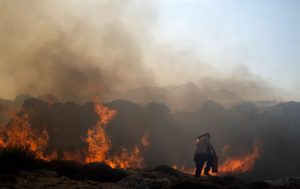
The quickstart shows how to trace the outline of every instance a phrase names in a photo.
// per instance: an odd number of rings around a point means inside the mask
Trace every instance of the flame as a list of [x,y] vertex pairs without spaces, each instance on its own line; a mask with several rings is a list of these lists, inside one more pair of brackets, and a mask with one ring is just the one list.
[[123,168],[139,168],[143,167],[143,162],[144,160],[142,156],[141,155],[141,147],[139,146],[135,146],[132,151],[128,151],[127,149],[123,148],[122,147],[122,151],[119,155],[115,155],[108,163],[111,167],[116,168],[114,167]]
[[[140,152],[145,148],[151,145],[148,138],[148,134],[143,135],[141,139],[141,144],[134,146],[132,150],[122,148],[122,151],[110,157],[109,152],[111,148],[111,140],[105,130],[107,125],[117,114],[116,110],[111,109],[99,103],[95,103],[94,110],[98,117],[99,118],[95,126],[87,131],[87,135],[84,139],[88,146],[85,152],[80,151],[76,152],[71,152],[63,151],[63,160],[73,160],[86,163],[95,162],[102,162],[106,163],[112,167],[126,168],[130,167],[141,168],[144,160]],[[0,147],[22,147],[34,152],[37,158],[46,160],[57,159],[59,155],[54,151],[45,156],[49,138],[46,128],[39,132],[31,127],[30,122],[30,113],[22,110],[17,114],[15,114],[4,131],[2,131],[0,139]]]
[[104,129],[105,128],[97,127],[97,126],[93,129],[89,129],[87,134],[88,136],[85,141],[88,143],[88,150],[87,155],[85,161],[86,163],[95,162],[104,162],[106,159],[111,146],[111,142]]
[[117,114],[116,110],[109,109],[109,108],[98,103],[95,103],[95,111],[99,118],[98,122],[96,126],[103,126],[107,125],[107,123],[113,119]]
[[99,119],[95,127],[87,131],[87,137],[85,141],[88,145],[88,150],[87,155],[85,161],[86,163],[95,162],[105,162],[108,155],[109,149],[110,151],[111,143],[110,138],[108,137],[104,128],[110,120],[111,120],[116,116],[116,112],[115,110],[111,110],[108,108],[100,104],[96,103],[95,104],[95,112],[98,116]]
[[98,122],[94,128],[88,130],[87,137],[85,141],[88,145],[88,150],[87,155],[85,161],[86,163],[95,162],[104,162],[114,168],[118,167],[119,168],[130,168],[128,167],[141,168],[144,160],[141,154],[142,146],[147,147],[151,145],[148,139],[148,134],[145,134],[141,139],[142,145],[137,145],[130,151],[124,148],[123,147],[121,153],[109,157],[109,151],[111,147],[111,141],[105,130],[105,126],[117,115],[116,111],[97,103],[95,103],[95,111],[99,118]]
[[[256,161],[259,157],[260,153],[260,148],[261,144],[257,139],[254,143],[253,147],[253,151],[250,153],[245,154],[239,157],[234,157],[226,159],[225,160],[219,167],[218,171],[220,172],[218,173],[214,173],[210,172],[211,175],[217,176],[218,174],[235,173],[243,173],[248,172],[253,170]],[[195,172],[195,167],[194,169],[183,166],[180,167],[175,164],[171,167],[187,174],[194,174]],[[225,145],[222,149],[222,155],[223,155],[232,147],[229,145]],[[203,168],[204,169],[206,165],[204,163]],[[201,174],[203,175],[203,170]]]
[[1,138],[0,139],[0,148],[4,148],[6,145],[5,141]]
[[122,148],[122,152],[118,155],[115,155],[107,164],[114,168],[116,167],[123,168],[142,168],[144,165],[143,160],[144,162],[144,159],[141,154],[141,152],[143,149],[148,147],[152,145],[151,144],[148,139],[149,137],[148,133],[146,133],[142,136],[141,141],[141,145],[136,145],[131,152],[127,150],[128,149]]
[[[19,147],[27,149],[35,153],[36,157],[42,159],[46,159],[46,161],[49,157],[44,154],[45,150],[46,150],[48,141],[49,139],[48,134],[46,129],[43,129],[40,133],[32,128],[30,122],[29,124],[30,117],[29,113],[24,112],[26,111],[21,110],[19,115],[15,114],[9,123],[8,126],[4,132],[2,132],[2,136],[0,140],[0,147],[4,148],[7,147]],[[53,154],[50,155],[53,156]]]
[[241,157],[237,157],[226,159],[223,163],[219,168],[219,172],[222,173],[242,173],[247,172],[253,170],[255,162],[259,158],[260,152],[260,143],[257,141],[255,141],[253,148],[253,152],[246,154],[242,155]]

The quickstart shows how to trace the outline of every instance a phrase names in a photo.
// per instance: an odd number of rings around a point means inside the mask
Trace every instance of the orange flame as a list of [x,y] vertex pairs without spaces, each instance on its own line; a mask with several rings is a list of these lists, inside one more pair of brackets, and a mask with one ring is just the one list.
[[99,118],[98,122],[94,128],[88,130],[87,134],[87,138],[84,140],[87,142],[88,146],[88,150],[87,155],[85,161],[86,163],[95,162],[105,162],[106,159],[111,146],[111,142],[109,137],[108,137],[104,128],[103,127],[111,120],[116,116],[116,112],[115,110],[111,110],[108,108],[100,104],[96,103],[95,104],[95,111]]
[[[132,151],[126,150],[128,149],[123,148],[121,153],[113,156],[114,157],[109,157],[108,154],[111,147],[111,141],[105,130],[105,126],[117,115],[117,112],[95,102],[95,111],[99,118],[99,120],[94,128],[88,130],[86,141],[88,145],[88,152],[85,161],[86,163],[93,162],[104,162],[114,168],[116,167],[121,168],[125,168],[132,167],[139,168],[143,166],[143,158],[141,155],[141,151],[142,147],[138,145],[134,147]],[[146,147],[150,146],[150,143],[148,139],[148,135],[146,133],[141,140],[142,145]]]
[[225,160],[221,166],[219,168],[219,172],[222,173],[238,173],[236,172],[242,173],[247,172],[253,170],[255,162],[259,158],[260,152],[260,143],[256,141],[255,142],[253,148],[253,152],[251,153],[245,154],[240,157],[228,158],[230,159]]
[[[256,141],[255,141],[253,146],[253,150],[251,153],[245,154],[239,157],[235,157],[226,159],[219,167],[219,173],[209,173],[213,175],[214,175],[230,173],[243,173],[254,170],[253,169],[256,161],[259,157],[260,153],[260,142]],[[182,166],[180,167],[176,165],[173,165],[172,168],[176,169],[188,174],[193,174],[195,173],[195,169],[189,168]],[[225,145],[222,150],[222,155],[223,155],[231,148],[229,145]],[[202,166],[205,167],[205,166],[206,165]]]
[[[109,153],[111,146],[111,142],[110,138],[106,133],[105,126],[117,115],[116,111],[97,103],[95,103],[94,109],[99,119],[98,119],[97,123],[92,129],[88,129],[87,136],[84,140],[88,145],[87,149],[84,153],[76,152],[71,152],[63,151],[63,159],[68,160],[73,160],[87,163],[94,162],[104,162],[113,167],[126,168],[130,167],[139,168],[143,166],[143,162],[144,160],[141,154],[143,148],[149,147],[150,143],[148,139],[148,134],[145,134],[141,139],[141,144],[136,146],[131,150],[123,148],[120,153],[109,157]],[[39,132],[32,128],[29,122],[30,118],[29,113],[25,112],[22,109],[18,115],[14,115],[6,129],[1,133],[0,142],[0,147],[23,147],[35,153],[36,157],[45,160],[57,159],[59,155],[55,151],[46,156],[45,153],[49,138],[46,128]]]
[[135,146],[132,151],[128,151],[127,149],[123,148],[121,153],[119,155],[115,155],[112,159],[108,161],[108,163],[111,167],[116,168],[114,167],[123,168],[139,168],[143,167],[143,162],[144,160],[142,156],[141,155],[141,150],[139,146]]
[[[21,114],[17,115],[14,115],[6,130],[2,133],[3,137],[1,137],[0,142],[0,147],[19,147],[27,149],[35,153],[36,157],[42,159],[48,159],[48,156],[44,155],[44,151],[46,150],[49,137],[46,129],[44,129],[39,133],[31,127],[30,123],[29,122],[29,113],[25,113],[22,109]],[[51,156],[55,156],[52,153]]]

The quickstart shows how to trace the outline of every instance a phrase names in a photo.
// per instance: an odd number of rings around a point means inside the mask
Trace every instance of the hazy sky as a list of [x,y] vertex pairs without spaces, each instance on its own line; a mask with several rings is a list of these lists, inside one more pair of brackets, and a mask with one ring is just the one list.
[[[165,40],[166,42],[176,40],[179,44],[194,50],[204,56],[206,61],[220,70],[226,72],[230,72],[234,67],[242,65],[246,67],[252,72],[265,79],[273,85],[277,87],[283,88],[291,92],[296,92],[292,89],[299,88],[300,76],[298,72],[300,71],[300,7],[300,1],[294,0],[191,0],[166,1],[158,3],[159,9],[158,23],[161,29],[157,34],[159,38]],[[295,95],[291,94],[294,97],[300,95],[299,93]]]

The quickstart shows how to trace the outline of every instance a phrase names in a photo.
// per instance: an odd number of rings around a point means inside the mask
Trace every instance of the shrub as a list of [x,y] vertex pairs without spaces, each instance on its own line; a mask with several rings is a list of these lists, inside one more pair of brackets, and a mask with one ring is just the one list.
[[35,154],[31,151],[25,148],[21,147],[9,147],[5,148],[1,148],[0,151],[0,172],[9,172],[11,173],[23,170],[30,171],[41,168],[40,167],[40,160],[37,160]]
[[161,165],[156,167],[152,170],[155,171],[167,174],[173,176],[177,177],[181,177],[183,174],[179,171],[167,165]]
[[82,166],[79,162],[67,160],[52,160],[48,162],[45,162],[43,167],[46,169],[54,171],[56,171],[59,176],[66,176],[73,179],[80,179],[80,172],[82,168]]
[[82,177],[83,177],[90,180],[104,182],[115,182],[119,181],[127,175],[124,171],[112,168],[106,164],[105,163],[95,162],[96,163],[92,163],[86,164],[83,168],[82,173]]

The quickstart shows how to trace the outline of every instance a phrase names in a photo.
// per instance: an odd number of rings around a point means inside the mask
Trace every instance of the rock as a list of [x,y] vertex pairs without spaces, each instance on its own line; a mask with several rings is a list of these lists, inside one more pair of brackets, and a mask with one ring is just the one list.
[[114,169],[104,163],[98,163],[100,162],[96,163],[90,163],[84,166],[81,173],[83,175],[80,175],[84,178],[95,181],[106,182],[115,182],[119,181],[126,176],[126,172],[118,169]]
[[36,173],[40,176],[53,177],[57,177],[58,175],[56,171],[42,170],[38,170],[34,173]]
[[170,184],[170,181],[167,179],[153,179],[141,177],[137,174],[133,174],[133,175],[128,176],[121,180],[120,183],[122,185],[126,187],[128,187],[138,189],[159,189],[164,188]]
[[291,177],[289,179],[288,177],[288,182],[291,186],[292,185],[300,186],[300,177]]
[[60,178],[62,181],[66,181],[70,179],[69,178],[65,176],[61,176]]
[[276,186],[287,186],[291,185],[296,186],[300,186],[300,177],[286,177],[288,178],[283,178],[271,180],[268,180],[264,181],[271,185]]
[[207,182],[196,181],[188,180],[182,180],[184,181],[180,181],[169,186],[168,189],[220,189],[221,187],[219,185]]
[[80,163],[73,161],[55,160],[51,160],[53,161],[48,162],[46,166],[48,169],[56,172],[58,176],[65,176],[73,179],[77,179],[79,177],[81,169],[82,169],[82,165]]
[[16,178],[14,176],[10,175],[1,175],[0,178],[0,183],[3,183],[1,184],[6,183],[4,184],[8,183],[12,183],[13,184],[17,182]]
[[167,165],[161,165],[156,167],[152,170],[155,171],[167,174],[178,177],[184,176],[182,175],[184,174],[179,171]]
[[219,177],[218,176],[208,177],[208,180],[213,183],[216,184],[224,186],[231,185],[240,185],[244,183],[243,181],[235,177],[228,175],[227,176]]
[[272,186],[268,183],[264,181],[255,181],[257,182],[252,182],[248,184],[245,185],[245,188],[248,189],[267,189],[271,187]]

